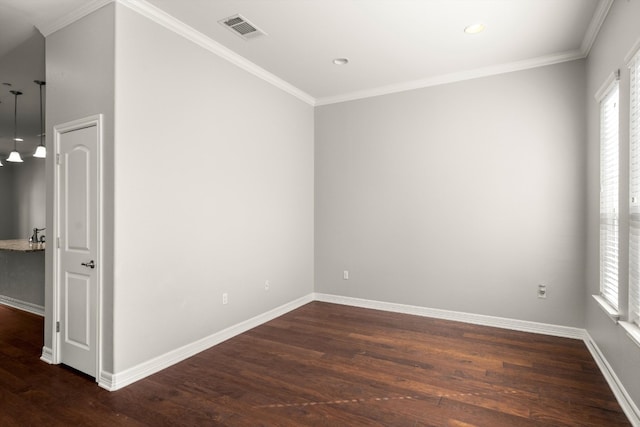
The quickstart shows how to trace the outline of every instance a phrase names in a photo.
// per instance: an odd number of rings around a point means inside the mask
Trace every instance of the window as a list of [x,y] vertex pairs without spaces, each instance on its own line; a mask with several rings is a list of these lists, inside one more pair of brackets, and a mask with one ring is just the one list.
[[601,186],[600,201],[600,295],[614,309],[618,310],[618,268],[619,246],[619,217],[618,206],[619,170],[619,141],[618,137],[619,117],[619,87],[616,73],[611,79],[609,83],[598,97],[600,104],[600,182]]
[[630,207],[629,256],[629,321],[640,326],[640,50],[632,58],[629,64],[630,72],[630,149],[631,153],[630,160]]

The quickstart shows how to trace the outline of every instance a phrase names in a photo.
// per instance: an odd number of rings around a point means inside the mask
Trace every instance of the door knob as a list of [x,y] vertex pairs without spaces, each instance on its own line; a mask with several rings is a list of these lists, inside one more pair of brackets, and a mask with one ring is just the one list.
[[81,263],[81,265],[89,268],[93,269],[95,268],[95,264],[93,260],[90,261],[86,263]]

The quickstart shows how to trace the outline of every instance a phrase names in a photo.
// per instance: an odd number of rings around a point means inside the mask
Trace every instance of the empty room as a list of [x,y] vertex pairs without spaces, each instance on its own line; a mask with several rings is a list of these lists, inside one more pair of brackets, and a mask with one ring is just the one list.
[[281,0],[0,0],[0,371],[0,425],[255,425],[518,426],[640,426],[640,4],[638,0]]

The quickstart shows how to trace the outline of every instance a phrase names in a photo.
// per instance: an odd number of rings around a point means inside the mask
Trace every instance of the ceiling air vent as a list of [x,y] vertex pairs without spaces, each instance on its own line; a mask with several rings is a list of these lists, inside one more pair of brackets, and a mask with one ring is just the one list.
[[222,25],[230,30],[230,31],[246,40],[252,39],[261,36],[266,35],[266,33],[250,22],[245,18],[238,14],[226,18],[222,20],[217,21]]

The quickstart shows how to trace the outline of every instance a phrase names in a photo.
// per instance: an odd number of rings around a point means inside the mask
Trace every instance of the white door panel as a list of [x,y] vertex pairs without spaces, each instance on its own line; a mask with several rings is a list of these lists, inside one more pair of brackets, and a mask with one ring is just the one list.
[[60,352],[59,357],[61,362],[96,378],[97,362],[97,290],[100,266],[96,264],[98,248],[98,195],[99,175],[97,158],[98,142],[98,127],[94,125],[60,133],[58,146],[59,162],[59,178],[58,183],[60,248],[58,248],[60,305]]
[[90,350],[91,342],[90,330],[89,326],[91,322],[91,282],[90,277],[73,274],[66,274],[63,294],[65,298],[64,304],[66,308],[65,312],[65,319],[64,338],[65,344],[77,347],[85,351]]
[[[87,254],[90,250],[90,219],[89,217],[91,198],[89,191],[91,168],[91,152],[84,146],[75,146],[72,151],[66,154],[65,170],[65,175],[72,178],[66,181],[67,207],[64,228],[66,232],[63,240],[66,245],[66,250],[82,251]],[[75,132],[89,131],[91,128],[78,131],[74,131],[74,135],[67,135],[68,137],[79,138],[83,135],[76,135]],[[87,179],[74,179],[77,177],[87,177]]]

